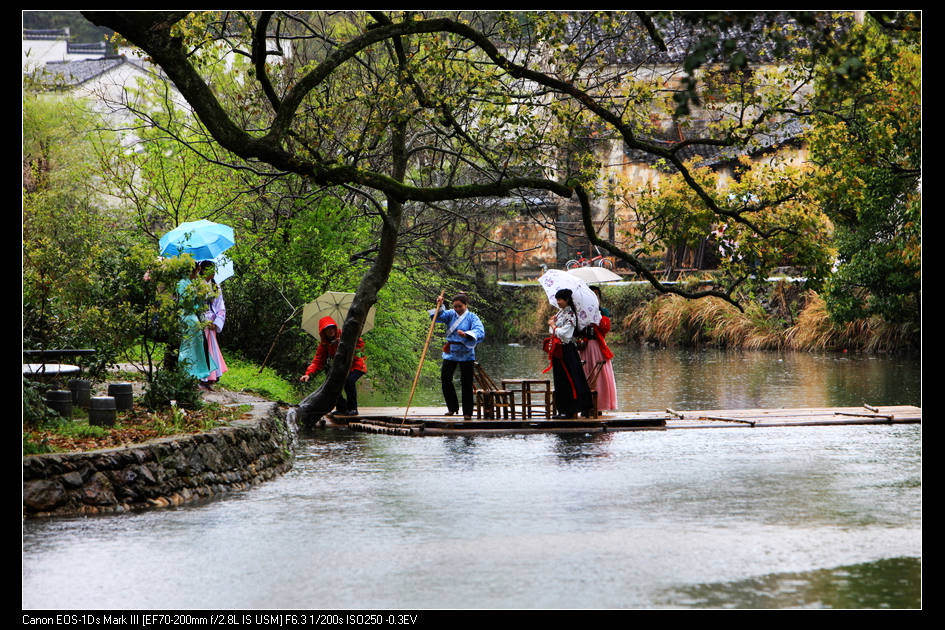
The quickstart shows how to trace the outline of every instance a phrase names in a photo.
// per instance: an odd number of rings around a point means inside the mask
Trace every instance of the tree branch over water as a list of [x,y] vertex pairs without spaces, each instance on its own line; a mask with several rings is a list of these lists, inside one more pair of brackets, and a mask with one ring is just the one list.
[[[411,201],[429,205],[435,212],[437,203],[507,197],[516,192],[537,191],[568,201],[577,193],[585,231],[590,241],[628,264],[659,291],[694,298],[714,296],[740,307],[732,296],[741,279],[726,290],[690,292],[661,283],[640,259],[596,234],[582,167],[589,170],[590,152],[572,151],[577,131],[600,128],[620,137],[627,147],[663,159],[677,171],[707,210],[720,219],[738,222],[763,239],[791,229],[786,226],[767,227],[757,220],[757,212],[792,199],[788,194],[736,208],[722,207],[679,156],[689,146],[737,147],[769,116],[767,110],[738,134],[731,128],[715,137],[690,138],[669,147],[638,134],[648,102],[615,104],[611,91],[621,88],[622,73],[605,75],[595,47],[575,54],[578,61],[568,71],[552,69],[544,54],[515,55],[514,45],[489,31],[487,16],[480,16],[481,29],[453,17],[392,16],[382,12],[342,14],[337,23],[347,42],[336,32],[320,32],[299,17],[276,21],[306,28],[295,40],[319,47],[297,66],[267,67],[267,39],[276,11],[263,11],[245,24],[253,81],[239,95],[252,94],[264,106],[253,125],[241,124],[242,111],[215,92],[186,46],[187,34],[177,33],[190,17],[188,12],[82,12],[93,23],[111,28],[140,48],[168,75],[216,143],[237,157],[305,177],[317,186],[345,188],[368,196],[381,223],[378,244],[358,256],[373,255],[371,267],[362,278],[344,326],[338,357],[324,385],[300,406],[303,416],[311,418],[328,410],[342,386],[365,317],[391,272]],[[636,12],[647,39],[664,52],[668,48],[650,14]],[[533,42],[568,55],[570,42],[580,40],[575,32],[560,41]],[[591,30],[594,20],[580,20],[578,28]],[[620,30],[601,41],[617,41],[625,32]]]

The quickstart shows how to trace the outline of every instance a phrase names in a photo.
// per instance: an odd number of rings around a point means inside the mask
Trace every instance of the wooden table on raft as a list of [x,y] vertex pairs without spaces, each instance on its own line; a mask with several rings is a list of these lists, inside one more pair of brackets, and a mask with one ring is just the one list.
[[581,418],[562,420],[531,419],[527,418],[512,420],[465,420],[460,416],[446,416],[446,407],[413,408],[409,417],[404,420],[404,407],[362,408],[359,416],[348,419],[347,426],[350,430],[413,436],[476,434],[503,434],[584,432],[588,433],[635,430],[659,430],[713,428],[757,428],[803,426],[826,426],[921,423],[921,408],[912,406],[871,406],[866,407],[792,408],[768,409],[714,410],[621,411],[606,413],[597,418]]

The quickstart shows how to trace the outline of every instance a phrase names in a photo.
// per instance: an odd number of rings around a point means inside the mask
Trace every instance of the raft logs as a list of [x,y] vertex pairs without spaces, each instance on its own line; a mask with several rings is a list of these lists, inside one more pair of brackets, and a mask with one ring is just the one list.
[[347,427],[353,431],[409,436],[468,434],[476,433],[509,434],[548,432],[604,432],[612,430],[664,430],[666,426],[666,417],[649,417],[645,418],[602,420],[575,419],[556,421],[535,420],[531,421],[495,420],[457,421],[429,420],[404,423],[394,418],[364,418],[358,421],[347,423]]
[[371,423],[349,422],[347,427],[354,431],[389,434],[393,435],[410,436],[421,435],[423,431],[423,426],[412,427],[408,426],[404,427],[393,426],[388,423]]

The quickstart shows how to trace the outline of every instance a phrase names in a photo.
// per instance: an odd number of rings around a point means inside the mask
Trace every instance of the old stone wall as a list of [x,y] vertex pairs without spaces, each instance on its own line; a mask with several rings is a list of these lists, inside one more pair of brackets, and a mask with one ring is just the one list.
[[71,516],[177,505],[244,488],[284,473],[292,467],[297,430],[292,416],[286,417],[274,403],[255,406],[251,419],[236,421],[203,433],[156,439],[139,445],[78,453],[31,455],[23,459],[23,508],[25,517]]

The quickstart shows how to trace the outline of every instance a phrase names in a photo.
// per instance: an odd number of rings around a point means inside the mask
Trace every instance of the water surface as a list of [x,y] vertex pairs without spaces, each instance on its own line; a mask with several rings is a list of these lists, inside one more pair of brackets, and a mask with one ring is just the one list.
[[[23,608],[170,608],[427,609],[820,608],[915,608],[921,606],[921,425],[648,431],[593,434],[409,438],[325,429],[304,437],[293,469],[276,480],[199,505],[130,514],[26,522],[23,529]],[[785,355],[626,351],[618,368],[622,405],[637,408],[690,408],[918,403],[918,368],[898,359],[855,359]],[[523,363],[497,361],[489,366],[496,378],[530,369],[528,349],[510,349]]]

